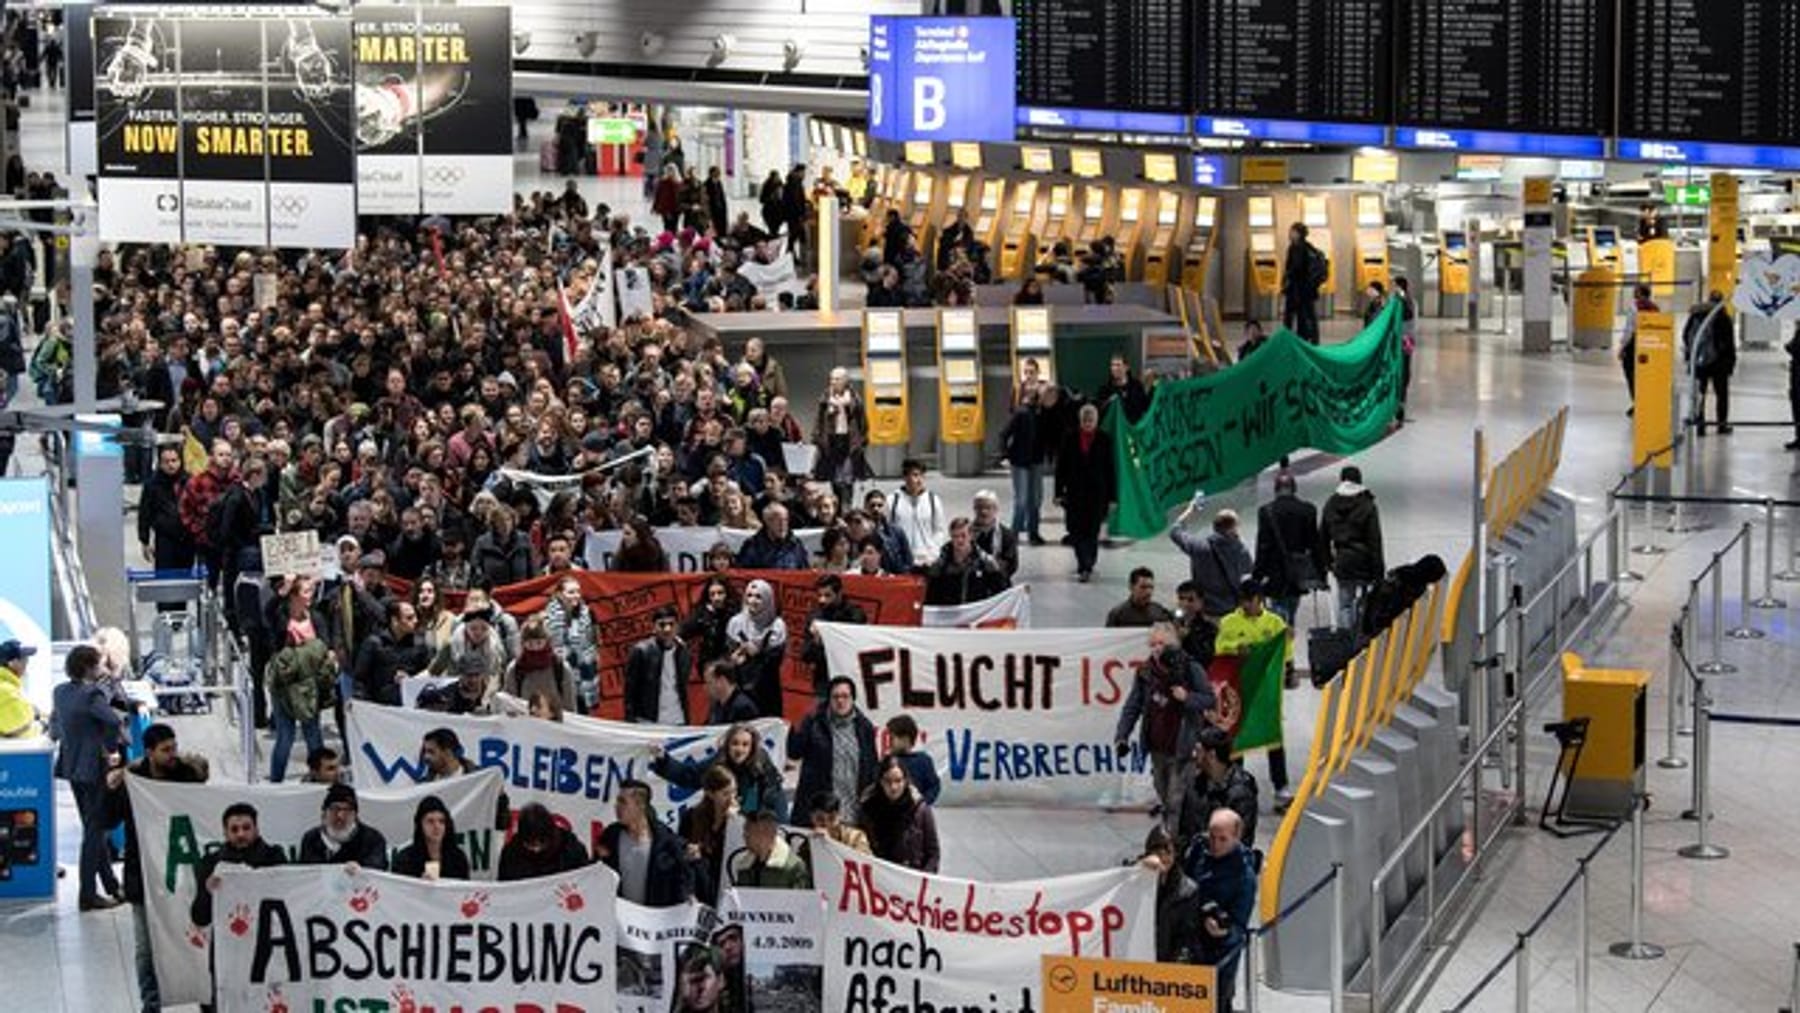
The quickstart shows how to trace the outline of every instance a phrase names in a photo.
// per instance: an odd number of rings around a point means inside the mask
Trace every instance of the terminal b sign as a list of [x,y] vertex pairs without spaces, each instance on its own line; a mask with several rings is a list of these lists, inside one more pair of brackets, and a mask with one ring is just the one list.
[[870,135],[884,141],[1005,142],[1014,139],[1016,122],[1015,23],[1010,17],[917,17],[879,16],[870,18]]

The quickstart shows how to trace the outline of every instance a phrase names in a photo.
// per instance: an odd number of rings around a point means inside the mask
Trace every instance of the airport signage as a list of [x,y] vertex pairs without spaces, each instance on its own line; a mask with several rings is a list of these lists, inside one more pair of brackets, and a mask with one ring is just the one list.
[[1340,145],[1385,146],[1387,142],[1387,127],[1379,125],[1209,116],[1199,116],[1194,121],[1194,132],[1202,136],[1228,139]]
[[1179,114],[1168,114],[1057,107],[1020,107],[1017,112],[1017,120],[1020,126],[1098,132],[1180,135],[1186,133],[1187,119]]
[[1620,139],[1616,143],[1617,158],[1629,161],[1650,161],[1683,166],[1709,166],[1751,168],[1784,171],[1800,171],[1800,148],[1776,147],[1704,142]]
[[906,17],[872,16],[870,32],[869,118],[871,135],[885,141],[963,141],[1010,142],[1016,131],[1015,68],[1015,25],[1011,18]]
[[1397,147],[1415,149],[1577,159],[1596,159],[1605,157],[1605,142],[1603,138],[1592,136],[1517,133],[1496,131],[1403,127],[1396,128],[1395,143]]
[[1194,154],[1193,159],[1192,183],[1196,186],[1209,187],[1225,185],[1228,179],[1227,164],[1225,157],[1216,155]]

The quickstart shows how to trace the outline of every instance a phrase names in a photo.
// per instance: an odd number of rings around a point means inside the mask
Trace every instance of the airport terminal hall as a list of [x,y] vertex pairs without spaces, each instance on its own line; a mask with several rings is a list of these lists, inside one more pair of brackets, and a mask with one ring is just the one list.
[[115,0],[0,3],[0,1012],[91,1013],[1800,1013],[1800,649],[1800,0]]

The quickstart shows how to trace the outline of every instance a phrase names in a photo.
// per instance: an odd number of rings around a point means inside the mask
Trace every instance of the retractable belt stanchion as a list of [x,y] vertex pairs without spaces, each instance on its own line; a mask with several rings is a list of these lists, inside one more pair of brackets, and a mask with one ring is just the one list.
[[1762,596],[1750,603],[1757,609],[1781,609],[1786,607],[1786,602],[1774,595],[1773,583],[1776,578],[1775,559],[1776,527],[1776,508],[1773,499],[1766,499],[1764,506],[1765,516],[1764,523],[1765,533]]
[[1665,755],[1657,760],[1657,765],[1664,769],[1681,769],[1688,767],[1688,760],[1678,753],[1678,727],[1680,719],[1681,694],[1680,689],[1686,678],[1682,659],[1685,616],[1676,620],[1671,626],[1669,637],[1666,731]]
[[1705,680],[1696,679],[1694,687],[1693,700],[1695,733],[1694,770],[1694,803],[1693,814],[1698,826],[1698,838],[1696,842],[1678,849],[1678,854],[1685,858],[1700,860],[1717,860],[1729,857],[1729,850],[1710,841],[1710,826],[1712,815],[1710,808],[1710,748],[1711,700],[1707,693]]
[[1644,840],[1643,813],[1647,797],[1639,793],[1633,797],[1630,818],[1631,848],[1630,861],[1630,940],[1612,944],[1608,951],[1614,956],[1631,960],[1652,960],[1662,958],[1666,953],[1662,946],[1644,941],[1644,918],[1643,901],[1644,885]]
[[1706,675],[1728,674],[1737,671],[1736,666],[1722,660],[1722,644],[1724,633],[1723,604],[1723,576],[1722,571],[1723,553],[1715,553],[1712,559],[1710,625],[1708,638],[1709,646],[1709,659],[1698,666],[1697,671]]
[[1591,927],[1589,922],[1590,888],[1589,876],[1591,855],[1579,859],[1576,904],[1577,951],[1575,971],[1576,1013],[1588,1013],[1591,981]]
[[1764,638],[1763,632],[1750,625],[1752,569],[1752,544],[1754,529],[1751,522],[1745,521],[1741,527],[1740,566],[1740,596],[1738,614],[1738,625],[1729,630],[1727,635],[1736,640],[1752,640]]
[[1529,1013],[1530,1003],[1531,970],[1530,966],[1531,946],[1530,936],[1525,933],[1517,933],[1515,960],[1516,981],[1515,988],[1515,1009],[1520,1013]]
[[1333,880],[1331,890],[1332,917],[1333,929],[1330,940],[1329,961],[1330,987],[1329,992],[1331,1013],[1342,1013],[1345,1008],[1345,965],[1344,938],[1348,927],[1345,920],[1346,908],[1344,867],[1341,862],[1334,862],[1332,870]]

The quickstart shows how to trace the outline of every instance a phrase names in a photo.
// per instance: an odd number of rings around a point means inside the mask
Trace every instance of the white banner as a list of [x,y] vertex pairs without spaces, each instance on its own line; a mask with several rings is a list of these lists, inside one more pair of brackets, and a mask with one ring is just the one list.
[[739,988],[748,1001],[739,1008],[754,1010],[775,1010],[784,1013],[823,1013],[823,910],[819,893],[810,891],[725,888],[719,902],[720,929],[714,934],[715,944],[722,957],[729,987]]
[[[666,554],[671,572],[696,573],[704,571],[705,554],[716,544],[722,542],[735,554],[754,532],[750,530],[719,527],[664,527],[654,529],[653,533]],[[616,529],[590,533],[585,540],[584,564],[589,570],[611,571],[622,540],[622,533]],[[812,555],[819,552],[824,528],[808,528],[792,531]]]
[[785,251],[765,265],[749,258],[739,265],[738,273],[756,287],[759,294],[769,302],[769,308],[773,309],[776,298],[782,293],[803,294],[807,287],[805,281],[799,278],[794,259],[791,253]]
[[431,882],[364,870],[353,875],[340,868],[315,867],[225,872],[216,898],[219,1008],[225,1013],[269,1013],[273,1011],[418,1010],[605,1011],[615,1009],[618,933],[614,910],[617,875],[597,863],[568,874],[502,884]]
[[587,291],[573,312],[572,318],[578,337],[589,338],[594,332],[609,330],[616,326],[617,309],[613,291],[613,270],[610,246],[604,246],[596,270],[590,279]]
[[[143,872],[146,910],[162,999],[169,1006],[208,1001],[208,937],[191,925],[190,908],[196,889],[194,871],[203,856],[223,844],[223,809],[236,802],[248,802],[258,809],[261,837],[294,857],[305,832],[320,825],[324,785],[181,784],[130,777],[128,783]],[[360,820],[384,834],[391,854],[411,843],[417,803],[434,794],[448,807],[476,879],[493,879],[503,839],[493,826],[501,790],[500,779],[492,773],[403,788],[361,790],[358,794]]]
[[1029,585],[1015,585],[996,595],[976,602],[952,606],[924,606],[920,626],[927,628],[1002,629],[1022,629],[1031,627],[1031,605]]
[[[619,927],[617,1005],[618,1013],[661,1013],[673,1009],[721,1010],[729,1008],[718,1003],[725,990],[725,976],[716,967],[710,974],[696,973],[694,983],[688,986],[680,969],[691,948],[710,946],[709,936],[715,919],[712,909],[693,901],[681,906],[658,909],[643,907],[620,898],[615,904]],[[691,1006],[677,1006],[677,992],[689,987],[697,1001]]]
[[619,308],[619,319],[626,321],[637,319],[649,320],[654,314],[650,277],[647,269],[640,267],[629,267],[615,270],[615,286]]
[[[424,712],[357,702],[350,709],[353,772],[358,785],[416,784],[426,774],[419,755],[423,735],[439,727],[456,732],[469,763],[498,769],[514,811],[529,801],[542,803],[565,822],[590,850],[614,817],[612,804],[621,782],[636,779],[648,783],[653,791],[653,806],[672,829],[681,811],[700,801],[700,791],[680,788],[656,776],[649,767],[658,747],[676,761],[702,761],[716,753],[726,729],[631,724],[567,715],[562,723],[528,718],[478,717]],[[765,749],[779,765],[785,755],[787,724],[776,717],[756,722]]]
[[824,941],[824,1008],[831,1010],[927,1009],[1044,1010],[1045,1002],[1039,987],[1042,956],[1059,955],[1142,961],[1155,960],[1156,874],[1137,867],[1014,883],[981,883],[920,873],[854,852],[826,839],[813,846],[814,878],[826,905]]
[[1083,808],[1146,804],[1153,800],[1146,756],[1136,748],[1122,757],[1114,751],[1114,728],[1137,667],[1149,653],[1146,629],[981,630],[912,628],[819,623],[830,674],[856,680],[860,705],[878,727],[895,714],[910,713],[921,729],[920,748],[933,759],[943,784],[939,806],[1012,804]]

